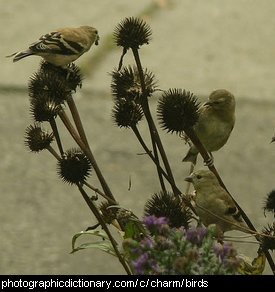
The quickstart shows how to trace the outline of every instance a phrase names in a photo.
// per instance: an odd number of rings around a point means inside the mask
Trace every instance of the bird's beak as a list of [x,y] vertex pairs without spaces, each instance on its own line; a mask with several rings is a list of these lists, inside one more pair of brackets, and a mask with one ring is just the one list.
[[99,43],[100,38],[97,34],[97,37],[95,41],[95,45],[98,45]]
[[272,139],[270,143],[274,142],[275,140],[275,136],[273,137],[272,138]]
[[183,179],[188,182],[193,182],[193,177],[192,176],[188,176]]

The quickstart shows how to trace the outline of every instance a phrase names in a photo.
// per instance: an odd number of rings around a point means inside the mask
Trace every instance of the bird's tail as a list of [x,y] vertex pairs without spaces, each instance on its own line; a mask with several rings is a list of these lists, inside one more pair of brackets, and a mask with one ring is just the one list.
[[24,58],[28,56],[33,55],[33,53],[28,50],[25,51],[17,52],[7,56],[5,57],[13,57],[13,62],[16,62],[23,58]]
[[191,151],[194,149],[190,148],[188,152],[184,158],[183,157],[182,162],[190,162],[194,164],[195,165],[197,160],[198,152]]

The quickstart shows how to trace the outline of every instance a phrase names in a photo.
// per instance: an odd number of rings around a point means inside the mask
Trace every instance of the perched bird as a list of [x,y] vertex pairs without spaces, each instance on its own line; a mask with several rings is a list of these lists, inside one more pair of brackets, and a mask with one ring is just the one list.
[[69,28],[71,27],[62,28],[44,35],[40,37],[38,41],[30,45],[28,49],[24,51],[17,52],[7,57],[14,57],[12,62],[16,62],[23,58],[33,55],[39,56],[43,58],[48,62],[56,66],[64,67],[79,58],[81,55],[89,50],[93,43],[97,46],[99,39],[98,32],[95,28],[88,26],[81,26],[77,28]]
[[[205,147],[208,152],[216,151],[223,147],[227,141],[229,137],[234,126],[235,120],[235,99],[233,95],[228,91],[224,89],[220,89],[212,92],[209,97],[207,101],[199,108],[199,118],[197,122],[194,127],[194,130],[202,143]],[[191,162],[196,165],[196,163],[198,152],[197,148],[192,144],[186,156],[182,159],[183,162]]]
[[233,200],[230,196],[220,185],[215,175],[211,171],[207,170],[197,170],[189,176],[184,179],[189,182],[190,182],[194,185],[195,193],[194,199],[195,203],[195,208],[203,224],[207,226],[211,224],[216,224],[220,231],[224,232],[232,230],[239,230],[247,232],[248,228],[244,224],[238,209]]

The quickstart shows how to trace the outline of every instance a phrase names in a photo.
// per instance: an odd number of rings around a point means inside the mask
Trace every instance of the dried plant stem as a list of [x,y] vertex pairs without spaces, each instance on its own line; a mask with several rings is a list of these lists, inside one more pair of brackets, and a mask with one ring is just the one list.
[[[112,199],[105,195],[102,191],[97,188],[92,186],[92,185],[85,181],[85,182],[82,183],[92,190],[104,198],[110,203],[116,205],[117,203]],[[57,160],[60,160],[61,158],[57,152],[50,146],[48,146],[47,149]]]
[[51,147],[53,146],[48,146],[47,149],[57,160],[60,160],[61,158],[59,154]]
[[160,165],[159,160],[157,148],[156,144],[152,136],[151,135],[151,139],[153,150],[154,156],[157,163],[156,166],[159,179],[162,191],[165,193],[167,193],[167,192],[163,178],[162,173],[160,169]]
[[79,185],[78,184],[78,188],[83,197],[90,209],[93,213],[107,235],[109,239],[120,262],[128,275],[130,275],[132,274],[125,260],[121,254],[118,249],[117,244],[110,231],[101,215],[91,199],[89,197],[83,188]]
[[79,113],[75,104],[74,100],[71,95],[70,97],[67,98],[67,102],[73,118],[75,124],[81,139],[88,148],[90,148],[89,145],[84,129]]
[[55,119],[53,118],[51,118],[49,122],[51,126],[55,139],[57,143],[58,148],[61,155],[62,156],[64,155],[64,151],[62,145],[60,137],[56,123]]
[[93,186],[87,182],[82,183],[85,185],[96,193],[98,194],[107,200],[110,204],[114,204],[115,205],[117,204],[116,201],[115,201],[104,194],[104,192],[103,192],[97,188]]
[[[213,164],[209,166],[208,165],[209,170],[213,172],[217,178],[220,184],[228,193],[238,208],[245,222],[251,230],[258,234],[258,233],[251,221],[244,211],[235,200],[229,192],[223,182],[218,172]],[[192,142],[196,147],[205,161],[209,161],[211,158],[210,156],[203,145],[200,141],[193,128],[189,128],[185,129],[185,134],[189,137]],[[272,271],[274,275],[275,273],[275,265],[273,260],[268,250],[264,248],[263,247],[263,252],[264,252]],[[260,243],[260,237],[257,235],[255,235],[255,237]]]
[[102,188],[106,195],[115,201],[114,197],[101,172],[93,155],[91,150],[87,147],[79,136],[77,132],[74,128],[66,114],[64,110],[59,111],[59,116],[62,121],[69,132],[75,141],[85,154],[90,161],[95,172],[101,184]]
[[151,115],[147,97],[146,94],[146,89],[144,75],[139,55],[138,50],[137,48],[132,48],[132,50],[135,60],[139,74],[142,92],[143,96],[142,105],[143,111],[147,121],[149,127],[150,133],[152,139],[152,143],[156,144],[159,150],[164,166],[169,177],[172,183],[172,188],[175,195],[180,195],[179,191],[173,186],[175,186],[175,182],[169,163],[159,135],[153,119]]
[[178,194],[182,194],[182,198],[185,204],[196,214],[197,214],[194,208],[190,202],[180,190],[176,185],[174,181],[171,181],[171,179],[159,164],[159,161],[155,159],[154,155],[152,153],[147,146],[139,132],[136,126],[133,126],[132,129],[136,137],[143,148],[147,154],[151,159],[158,167],[162,174],[164,178],[168,181],[172,188],[176,190]]

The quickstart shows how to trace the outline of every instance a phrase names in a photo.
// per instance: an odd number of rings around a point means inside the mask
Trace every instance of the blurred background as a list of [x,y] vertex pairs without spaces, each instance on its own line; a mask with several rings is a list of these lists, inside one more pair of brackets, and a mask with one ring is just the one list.
[[[76,1],[58,0],[16,0],[10,1],[0,0],[0,36],[1,40],[0,53],[1,58],[0,81],[0,151],[1,155],[0,172],[0,274],[117,274],[124,273],[117,260],[96,250],[87,250],[71,255],[71,239],[74,234],[94,224],[95,220],[76,189],[61,182],[56,173],[56,161],[46,152],[36,155],[29,153],[24,144],[24,130],[31,123],[27,89],[29,77],[38,69],[40,59],[36,57],[27,58],[15,64],[5,56],[22,49],[47,32],[65,26],[91,25],[97,28],[101,38],[99,46],[95,46],[77,61],[86,76],[82,88],[75,96],[91,146],[100,167],[114,194],[123,207],[128,208],[141,218],[145,201],[155,192],[159,190],[155,169],[148,157],[138,155],[142,150],[130,131],[118,129],[111,119],[112,100],[110,92],[110,73],[118,64],[121,50],[112,46],[112,33],[116,25],[125,17],[140,16],[151,26],[153,33],[151,44],[140,49],[142,65],[155,73],[160,89],[183,88],[204,99],[215,89],[224,88],[235,94],[237,102],[235,128],[226,146],[214,154],[215,164],[228,188],[259,230],[273,218],[263,217],[262,207],[265,195],[275,187],[274,174],[275,145],[270,142],[275,130],[274,119],[275,101],[274,97],[275,87],[274,77],[275,57],[275,2],[271,0],[141,0],[137,1],[115,0],[80,0]],[[178,186],[184,189],[183,179],[188,173],[189,165],[180,162],[188,148],[178,137],[160,131]],[[238,244],[240,252],[252,257],[256,256],[257,245]],[[67,148],[75,145],[73,141],[64,133]],[[133,57],[128,53],[123,64],[133,64]],[[151,110],[155,112],[157,96],[151,99]],[[147,138],[146,123],[141,123],[140,129]],[[89,181],[96,186],[100,186],[93,175]],[[133,185],[128,192],[129,176]],[[267,267],[265,274],[271,273]]]

